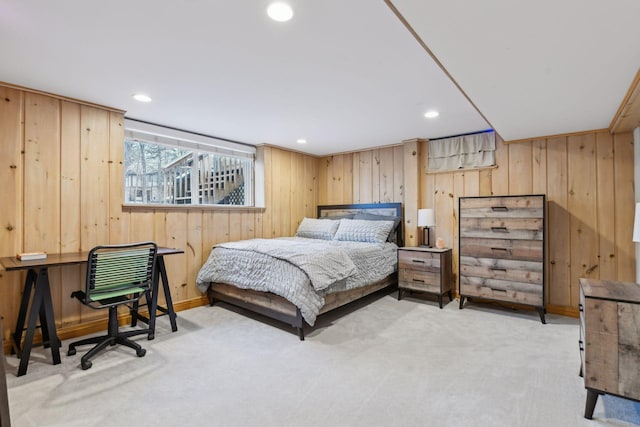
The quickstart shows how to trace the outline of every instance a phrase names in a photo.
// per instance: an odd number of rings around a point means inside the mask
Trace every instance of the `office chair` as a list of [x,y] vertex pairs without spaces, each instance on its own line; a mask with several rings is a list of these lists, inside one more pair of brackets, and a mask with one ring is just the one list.
[[118,326],[118,305],[128,305],[136,301],[143,295],[149,296],[154,281],[157,246],[154,242],[133,243],[135,244],[97,246],[89,252],[88,259],[85,289],[73,292],[71,296],[91,308],[96,309],[109,308],[108,335],[88,338],[69,344],[68,356],[76,355],[76,347],[89,344],[97,344],[81,357],[81,366],[83,370],[91,368],[92,364],[89,360],[108,345],[121,344],[136,350],[136,356],[143,357],[147,351],[129,338],[135,335],[150,333],[150,329],[139,329],[120,332]]

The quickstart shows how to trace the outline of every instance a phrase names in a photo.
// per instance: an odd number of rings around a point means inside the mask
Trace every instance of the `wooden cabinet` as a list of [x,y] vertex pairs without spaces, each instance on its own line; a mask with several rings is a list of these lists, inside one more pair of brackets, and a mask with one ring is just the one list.
[[398,284],[398,299],[401,300],[403,292],[412,291],[429,293],[437,295],[441,310],[443,306],[443,295],[447,293],[451,302],[452,298],[452,250],[421,247],[403,247],[398,249],[398,269],[399,273]]
[[544,311],[545,297],[545,220],[546,204],[544,195],[528,195],[526,196],[466,197],[459,198],[459,230],[460,308],[462,309],[465,298],[474,297],[533,306],[539,311],[541,322],[545,323]]
[[628,283],[581,278],[580,283],[580,339],[579,344],[582,364],[581,369],[587,394],[585,409],[585,418],[591,419],[599,394],[611,394],[640,402],[640,284]]

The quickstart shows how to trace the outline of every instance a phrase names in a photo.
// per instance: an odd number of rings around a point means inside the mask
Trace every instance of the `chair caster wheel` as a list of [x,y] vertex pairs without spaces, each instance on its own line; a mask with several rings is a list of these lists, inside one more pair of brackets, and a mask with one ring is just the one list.
[[68,351],[67,356],[72,356],[76,354],[76,349],[74,348],[70,348]]
[[83,370],[87,370],[91,368],[92,366],[92,362],[88,361],[86,362],[81,362],[81,366]]
[[147,351],[143,348],[139,350],[136,350],[136,354],[138,357],[142,357],[145,356],[146,352]]

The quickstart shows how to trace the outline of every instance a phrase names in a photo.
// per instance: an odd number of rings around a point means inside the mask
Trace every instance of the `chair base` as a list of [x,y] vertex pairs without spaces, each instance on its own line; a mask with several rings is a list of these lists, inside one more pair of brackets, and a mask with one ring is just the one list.
[[117,310],[117,306],[109,307],[109,319],[108,334],[100,336],[88,338],[71,343],[68,350],[67,355],[72,356],[76,354],[76,347],[91,344],[97,344],[81,357],[81,366],[83,370],[91,368],[92,364],[90,359],[102,350],[108,346],[112,346],[119,344],[129,347],[135,350],[138,357],[142,357],[146,354],[146,350],[137,343],[129,339],[133,336],[150,333],[150,329],[144,329],[119,332],[118,327]]

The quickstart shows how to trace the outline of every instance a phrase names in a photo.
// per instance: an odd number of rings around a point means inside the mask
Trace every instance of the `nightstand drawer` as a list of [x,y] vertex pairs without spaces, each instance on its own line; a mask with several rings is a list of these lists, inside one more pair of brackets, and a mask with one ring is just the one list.
[[413,251],[407,251],[403,250],[398,252],[398,269],[410,269],[424,271],[429,271],[440,274],[441,261],[440,263],[441,256],[440,253]]
[[399,269],[399,286],[411,289],[421,290],[440,291],[441,281],[440,273],[429,272],[406,269]]

